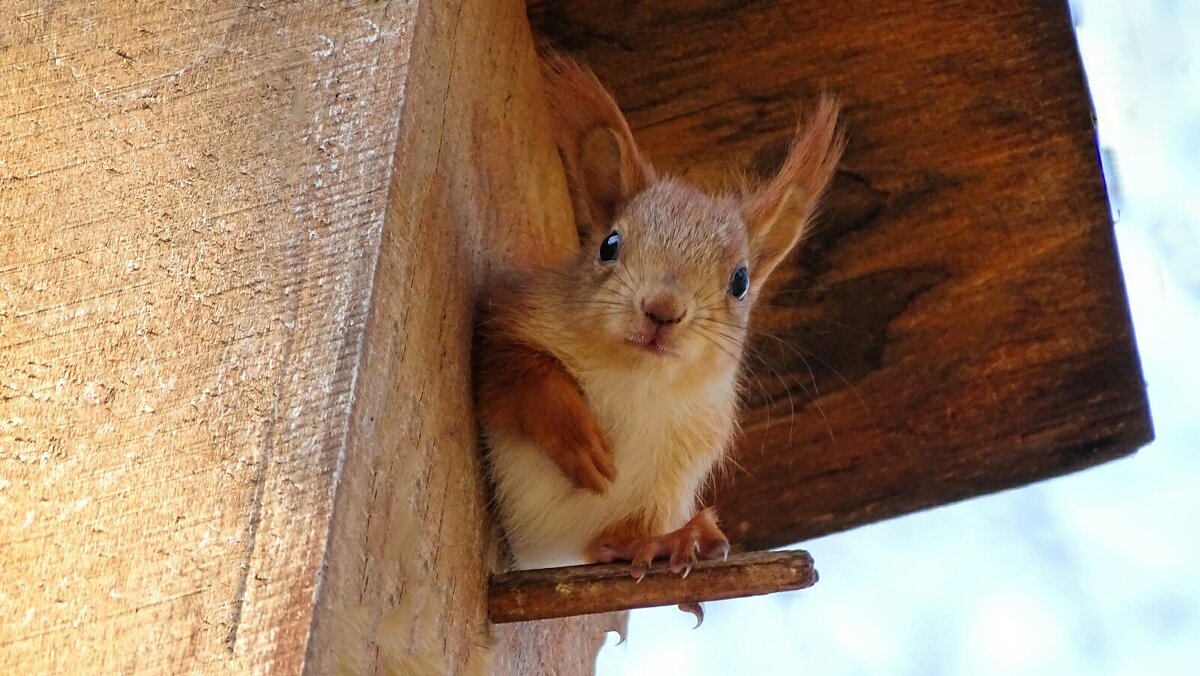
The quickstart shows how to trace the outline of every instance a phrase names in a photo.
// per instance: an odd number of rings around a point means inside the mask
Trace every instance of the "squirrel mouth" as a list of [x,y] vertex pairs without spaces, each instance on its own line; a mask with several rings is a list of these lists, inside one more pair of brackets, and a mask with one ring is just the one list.
[[635,340],[626,341],[640,350],[654,354],[663,355],[667,355],[674,354],[672,350],[657,340],[652,340],[644,342],[640,342]]
[[639,335],[627,339],[626,342],[637,349],[653,354],[666,356],[675,354],[674,350],[668,341],[664,340],[664,336],[657,332],[653,332],[648,335]]

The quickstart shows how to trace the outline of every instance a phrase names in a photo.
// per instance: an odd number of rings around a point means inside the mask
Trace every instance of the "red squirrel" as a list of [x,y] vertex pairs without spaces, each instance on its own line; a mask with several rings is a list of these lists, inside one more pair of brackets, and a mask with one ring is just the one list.
[[741,365],[751,310],[769,274],[799,242],[845,148],[835,100],[826,95],[799,129],[779,173],[762,186],[736,194],[707,194],[675,178],[658,175],[641,151],[616,103],[589,69],[563,55],[544,55],[542,69],[555,137],[574,192],[581,248],[572,260],[548,269],[513,271],[496,280],[483,303],[476,352],[477,405],[502,524],[518,568],[537,568],[593,562],[630,561],[632,575],[640,579],[655,559],[666,558],[671,572],[686,575],[697,560],[727,556],[729,544],[711,507],[697,510],[702,485],[727,455],[735,432]]

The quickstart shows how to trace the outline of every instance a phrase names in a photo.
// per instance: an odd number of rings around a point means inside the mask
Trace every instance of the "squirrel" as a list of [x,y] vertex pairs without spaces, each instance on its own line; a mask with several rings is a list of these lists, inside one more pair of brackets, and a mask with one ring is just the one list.
[[743,354],[751,311],[769,274],[801,240],[845,147],[835,99],[826,94],[798,130],[779,173],[763,185],[734,194],[707,194],[675,178],[658,175],[638,147],[620,108],[589,68],[553,51],[540,58],[554,136],[571,185],[581,246],[574,258],[554,267],[507,272],[494,281],[481,303],[475,354],[476,403],[500,520],[518,569],[628,560],[633,577],[642,578],[654,560],[665,558],[671,571],[686,576],[696,560],[726,557],[730,548],[713,508],[696,509],[703,484],[727,456],[735,433]]

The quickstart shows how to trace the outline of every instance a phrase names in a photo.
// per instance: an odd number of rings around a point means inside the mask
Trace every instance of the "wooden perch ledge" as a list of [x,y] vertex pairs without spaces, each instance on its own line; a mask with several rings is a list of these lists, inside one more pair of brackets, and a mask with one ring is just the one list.
[[670,572],[664,563],[656,564],[641,581],[630,576],[628,563],[599,564],[512,572],[494,576],[489,584],[488,616],[493,623],[503,623],[555,618],[667,605],[728,599],[803,589],[816,584],[818,576],[809,553],[802,550],[780,552],[761,552],[733,555],[726,561],[701,561],[684,577]]

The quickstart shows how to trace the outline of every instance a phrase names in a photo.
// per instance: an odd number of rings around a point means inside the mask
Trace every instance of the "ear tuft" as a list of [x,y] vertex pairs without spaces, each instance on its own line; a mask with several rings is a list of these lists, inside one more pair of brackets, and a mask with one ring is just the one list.
[[541,55],[541,68],[554,136],[563,159],[577,204],[577,217],[581,222],[581,232],[587,231],[590,240],[607,234],[617,213],[627,201],[650,185],[655,179],[653,168],[643,157],[634,140],[627,122],[613,99],[589,68],[552,50]]
[[788,154],[777,175],[764,185],[743,198],[742,211],[750,239],[752,259],[752,274],[756,280],[764,280],[800,240],[815,213],[818,202],[834,175],[845,146],[845,137],[838,124],[840,105],[832,95],[824,94],[813,114],[799,125]]

